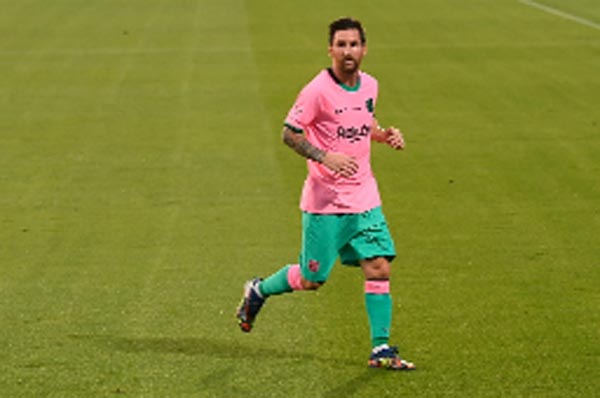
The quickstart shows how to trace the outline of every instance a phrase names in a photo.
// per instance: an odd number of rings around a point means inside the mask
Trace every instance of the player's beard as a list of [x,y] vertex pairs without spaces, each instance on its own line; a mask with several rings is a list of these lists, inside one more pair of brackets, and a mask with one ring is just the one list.
[[[353,74],[359,69],[360,63],[359,61],[352,57],[346,57],[342,62],[342,71],[347,74]],[[348,62],[348,61],[352,61],[353,62]]]

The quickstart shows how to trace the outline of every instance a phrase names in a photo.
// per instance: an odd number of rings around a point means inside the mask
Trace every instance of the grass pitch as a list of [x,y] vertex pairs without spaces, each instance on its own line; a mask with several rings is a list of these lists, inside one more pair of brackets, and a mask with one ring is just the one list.
[[[417,0],[360,2],[156,0],[148,1],[22,0],[0,2],[0,283],[0,397],[399,397],[592,397],[600,391],[600,241],[600,30],[513,0]],[[379,120],[402,127],[409,146],[402,154],[376,146],[373,157],[386,211],[399,251],[392,282],[394,301],[393,341],[420,369],[410,374],[371,371],[366,368],[369,345],[361,275],[355,270],[337,267],[328,283],[319,293],[282,296],[269,301],[250,336],[240,333],[232,317],[245,278],[268,274],[296,258],[300,240],[298,197],[305,172],[304,163],[280,142],[281,123],[299,89],[329,61],[326,55],[326,25],[343,14],[358,17],[367,26],[370,51],[363,68],[380,79]],[[539,4],[600,24],[600,5],[592,0],[542,0]]]

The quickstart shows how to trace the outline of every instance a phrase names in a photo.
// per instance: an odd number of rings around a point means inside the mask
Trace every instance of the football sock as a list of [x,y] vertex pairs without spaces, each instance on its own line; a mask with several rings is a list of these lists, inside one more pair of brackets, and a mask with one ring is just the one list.
[[370,331],[372,347],[376,347],[388,343],[391,325],[392,309],[392,300],[389,291],[389,280],[367,280],[365,283],[365,298],[366,306],[370,327]]
[[291,292],[295,290],[302,290],[300,267],[296,263],[295,265],[287,265],[275,273],[265,279],[260,283],[259,288],[260,294],[265,298],[272,295],[277,295]]

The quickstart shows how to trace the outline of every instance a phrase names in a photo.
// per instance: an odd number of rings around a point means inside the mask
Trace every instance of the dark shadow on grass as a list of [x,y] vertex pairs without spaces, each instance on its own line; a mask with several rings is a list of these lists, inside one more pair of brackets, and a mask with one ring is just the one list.
[[[242,360],[246,358],[255,359],[314,361],[330,362],[331,358],[326,355],[319,356],[300,350],[295,350],[283,348],[263,347],[254,345],[228,341],[215,338],[199,337],[129,337],[98,335],[69,335],[71,339],[86,340],[96,344],[103,345],[112,350],[130,353],[138,353],[151,352],[165,354],[177,354],[193,356],[207,356],[216,358]],[[337,359],[338,363],[350,366],[355,366],[357,362]]]
[[[272,360],[296,361],[300,362],[309,361],[321,363],[327,366],[331,366],[332,360],[331,353],[324,352],[321,356],[305,352],[300,348],[295,349],[279,348],[268,348],[257,346],[251,343],[233,342],[223,339],[203,337],[131,337],[100,335],[70,335],[69,338],[104,347],[109,350],[135,354],[140,353],[177,354],[191,356],[204,356],[220,359],[232,359],[237,361],[248,359],[255,361]],[[358,359],[344,359],[337,357],[335,361],[336,365],[342,366],[348,369],[350,374],[358,370],[359,374],[346,380],[335,380],[323,394],[323,398],[351,397],[360,396],[361,389],[389,372],[376,369],[366,369],[359,371],[363,362]],[[206,375],[199,382],[199,386],[203,391],[221,389],[223,381],[231,372],[230,368],[216,370]]]

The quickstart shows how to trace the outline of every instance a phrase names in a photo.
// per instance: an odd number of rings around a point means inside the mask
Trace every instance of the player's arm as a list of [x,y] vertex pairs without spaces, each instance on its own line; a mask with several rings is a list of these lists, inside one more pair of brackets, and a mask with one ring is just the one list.
[[358,169],[358,164],[355,158],[341,153],[328,152],[316,147],[309,142],[302,131],[295,131],[286,125],[283,130],[282,134],[283,142],[297,153],[306,158],[322,164],[331,170],[345,177],[355,174]]
[[326,152],[314,146],[307,140],[302,131],[295,131],[286,125],[283,130],[282,137],[285,144],[297,153],[305,158],[313,160],[319,163],[323,163]]
[[385,143],[397,150],[405,149],[405,142],[403,136],[399,129],[394,127],[390,127],[385,129],[381,127],[376,119],[373,119],[373,123],[371,132],[371,136],[372,140],[381,143]]

